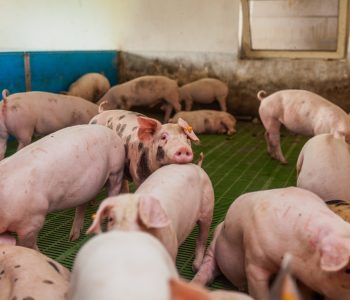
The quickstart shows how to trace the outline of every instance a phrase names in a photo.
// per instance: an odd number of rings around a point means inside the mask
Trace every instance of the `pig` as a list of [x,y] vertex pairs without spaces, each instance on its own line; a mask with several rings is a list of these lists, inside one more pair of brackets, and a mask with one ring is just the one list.
[[211,78],[204,78],[184,85],[179,88],[180,96],[181,100],[185,101],[185,110],[190,111],[194,102],[204,104],[208,104],[213,102],[217,100],[219,104],[222,111],[226,112],[227,110],[226,102],[229,91],[227,84],[217,79]]
[[236,132],[235,127],[236,123],[236,119],[230,114],[226,112],[211,110],[197,110],[195,111],[183,111],[176,113],[176,115],[169,119],[169,123],[176,123],[179,118],[181,118],[187,122],[190,123],[193,129],[197,134],[208,133],[218,133],[222,134],[227,133],[229,136]]
[[110,83],[108,79],[103,75],[99,73],[87,73],[79,78],[74,82],[70,85],[67,94],[70,95],[79,97],[93,102],[97,102],[110,88]]
[[231,205],[223,222],[219,224],[215,231],[213,240],[208,249],[198,273],[194,277],[193,281],[205,285],[221,272],[237,287],[241,290],[248,290],[250,295],[257,300],[269,299],[269,280],[277,273],[284,254],[289,252],[294,258],[291,270],[296,279],[304,284],[308,288],[325,296],[332,300],[350,299],[349,261],[350,253],[350,225],[330,210],[321,198],[309,191],[295,187],[277,189],[254,192],[241,195]]
[[299,155],[296,166],[297,172],[297,186],[312,191],[324,200],[341,199],[350,203],[350,187],[349,183],[350,175],[350,145],[345,140],[344,136],[337,132],[334,134],[322,134],[314,137],[307,141],[303,147]]
[[148,234],[140,232],[133,232],[113,231],[98,235],[89,240],[80,250],[75,259],[73,267],[70,285],[68,289],[68,300],[95,300],[120,299],[137,300],[141,299],[160,300],[170,299],[168,281],[172,278],[178,278],[176,268],[168,254],[160,242]]
[[252,298],[240,293],[223,291],[217,292],[210,292],[203,288],[186,282],[179,278],[176,268],[169,255],[161,243],[150,234],[139,232],[110,231],[91,238],[80,250],[75,259],[67,295],[67,300],[109,300],[116,299],[139,300],[230,300],[252,300]]
[[149,176],[139,187],[134,194],[123,194],[119,196],[107,198],[101,203],[93,223],[86,233],[98,233],[101,231],[100,224],[106,216],[108,220],[108,230],[114,229],[129,230],[140,230],[148,232],[152,234],[160,240],[168,251],[175,262],[178,248],[192,231],[197,221],[199,228],[199,233],[196,244],[196,250],[195,259],[193,265],[194,269],[198,268],[203,258],[210,225],[212,220],[214,201],[214,192],[210,179],[204,170],[199,166],[192,164],[178,165],[180,164],[172,164],[160,168]]
[[109,129],[103,126],[77,125],[60,130],[35,142],[0,162],[0,234],[10,232],[17,233],[18,245],[30,248],[36,248],[37,235],[44,223],[46,214],[53,211],[76,207],[77,209],[70,236],[71,240],[78,239],[83,223],[84,208],[87,202],[94,199],[108,179],[110,196],[117,195],[120,189],[123,172],[125,155],[123,141]]
[[346,113],[341,108],[318,95],[305,90],[283,90],[272,94],[264,99],[266,91],[259,91],[257,97],[260,101],[259,114],[262,122],[266,130],[265,134],[265,138],[267,145],[267,150],[271,157],[280,161],[282,163],[286,165],[287,161],[283,155],[280,145],[280,128],[281,124],[294,133],[308,136],[312,136],[327,133],[334,133],[337,131],[344,133],[349,143],[350,139],[350,119]]
[[18,93],[8,96],[8,90],[3,90],[2,94],[3,100],[0,105],[0,159],[4,158],[6,150],[8,136],[12,134],[18,141],[18,151],[30,143],[33,135],[42,136],[52,133],[58,130],[72,125],[87,124],[94,115],[98,114],[98,106],[86,100],[76,97],[44,92],[32,92]]
[[174,163],[182,164],[192,162],[193,158],[193,154],[190,141],[199,142],[199,140],[188,123],[181,119],[178,120],[177,124],[162,124],[157,120],[145,117],[141,114],[129,111],[121,110],[109,110],[103,112],[91,119],[90,124],[99,124],[109,127],[123,139],[126,153],[125,170],[126,177],[134,182],[137,187],[152,173],[163,165]]
[[329,209],[330,209],[344,220],[349,223],[350,223],[350,203],[343,200],[339,200],[337,199],[335,200],[329,200],[325,201]]
[[109,108],[110,109],[115,109],[113,108],[128,110],[134,106],[155,106],[163,100],[167,103],[165,111],[164,122],[167,122],[171,113],[173,107],[178,113],[181,109],[178,86],[176,81],[164,76],[149,76],[142,76],[118,85],[112,87],[97,103]]
[[0,245],[0,299],[18,299],[53,300],[65,300],[70,278],[70,273],[67,269],[57,262],[35,250],[18,246]]

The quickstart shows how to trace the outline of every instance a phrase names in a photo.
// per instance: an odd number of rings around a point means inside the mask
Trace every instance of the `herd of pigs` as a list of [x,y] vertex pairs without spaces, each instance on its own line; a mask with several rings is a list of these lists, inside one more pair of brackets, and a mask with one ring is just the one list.
[[[0,120],[0,257],[0,299],[21,300],[45,299],[104,300],[111,299],[194,300],[198,299],[225,300],[300,300],[325,298],[331,300],[350,300],[350,226],[347,212],[350,195],[349,173],[350,169],[350,118],[342,109],[316,94],[302,90],[283,90],[267,96],[265,91],[258,92],[260,118],[266,130],[265,136],[268,154],[283,163],[287,163],[280,146],[280,125],[295,133],[313,137],[304,145],[297,162],[297,186],[246,193],[234,200],[223,222],[216,227],[211,244],[205,249],[212,220],[215,198],[211,180],[201,166],[203,157],[194,165],[191,144],[200,141],[195,133],[235,133],[236,119],[226,111],[227,85],[217,79],[206,78],[178,87],[176,81],[163,76],[143,76],[112,87],[102,74],[88,73],[71,85],[66,95],[43,92],[29,92],[10,94],[6,89],[2,93]],[[85,208],[106,185],[109,197],[102,201],[87,232],[97,234],[82,247],[76,256],[72,272],[38,251],[37,238],[49,212],[70,208],[76,209],[69,239],[78,240],[83,226]],[[196,274],[191,283],[179,278],[175,265],[178,249],[197,224],[199,228],[193,265]],[[164,123],[129,110],[135,106],[152,107],[159,104],[164,111]],[[210,291],[203,286],[215,280],[221,273],[240,291]],[[221,111],[209,110],[190,111],[194,102],[204,105],[218,100]],[[18,151],[5,159],[7,139],[11,134],[18,140]],[[135,183],[136,191],[129,194],[128,181]],[[33,136],[46,136],[32,143]],[[104,219],[107,219],[106,230],[102,233]],[[181,101],[185,102],[185,111],[181,111]]]

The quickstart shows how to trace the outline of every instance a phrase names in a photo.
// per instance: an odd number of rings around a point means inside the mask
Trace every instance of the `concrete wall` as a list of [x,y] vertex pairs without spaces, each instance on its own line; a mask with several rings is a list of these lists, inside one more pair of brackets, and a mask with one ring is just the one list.
[[[220,78],[230,85],[229,110],[235,114],[243,114],[256,115],[258,105],[256,94],[259,89],[265,89],[269,94],[279,89],[302,88],[316,92],[334,101],[350,112],[350,90],[348,60],[327,61],[323,60],[304,60],[282,59],[260,60],[243,60],[239,58],[240,24],[239,20],[240,0],[112,0],[64,0],[58,1],[36,0],[1,0],[0,37],[0,51],[57,50],[68,50],[117,49],[122,51],[119,64],[120,70],[119,77],[121,82],[146,74],[163,74],[176,79],[182,84],[207,76]],[[292,3],[306,2],[297,0],[277,0]]]

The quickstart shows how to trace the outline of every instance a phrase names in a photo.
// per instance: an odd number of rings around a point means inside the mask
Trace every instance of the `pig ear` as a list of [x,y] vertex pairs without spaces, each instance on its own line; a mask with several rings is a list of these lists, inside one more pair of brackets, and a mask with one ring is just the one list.
[[144,196],[139,198],[139,206],[138,210],[139,214],[139,217],[144,225],[148,228],[160,228],[168,226],[170,224],[170,220],[168,216],[162,207],[157,199],[152,197],[153,196]]
[[175,279],[171,278],[169,282],[171,296],[170,299],[173,300],[210,300],[209,292],[205,290],[205,289],[194,284],[187,283],[178,279]]
[[194,132],[192,128],[186,121],[181,118],[179,118],[177,122],[177,123],[184,131],[187,136],[193,141],[198,143],[199,141],[199,139]]
[[327,239],[322,246],[321,250],[321,254],[320,265],[323,271],[331,272],[335,272],[340,270],[346,266],[349,262],[349,258],[350,254],[349,248],[343,240],[332,238],[334,239]]
[[97,233],[95,234],[101,233],[101,229],[100,225],[104,218],[108,215],[110,210],[113,206],[113,204],[107,200],[104,200],[100,205],[97,212],[96,213],[93,217],[93,219],[94,219],[92,224],[88,229],[86,233],[86,234]]
[[154,119],[143,117],[140,116],[136,118],[139,124],[138,135],[138,139],[139,137],[140,141],[146,141],[152,138],[157,130],[161,127],[161,123],[158,121]]

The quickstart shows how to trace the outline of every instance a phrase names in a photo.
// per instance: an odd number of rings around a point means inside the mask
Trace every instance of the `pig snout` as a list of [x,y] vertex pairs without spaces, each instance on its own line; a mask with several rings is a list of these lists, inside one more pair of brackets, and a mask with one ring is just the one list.
[[192,162],[193,158],[193,153],[191,149],[186,147],[180,147],[175,153],[173,159],[176,163],[183,164]]

